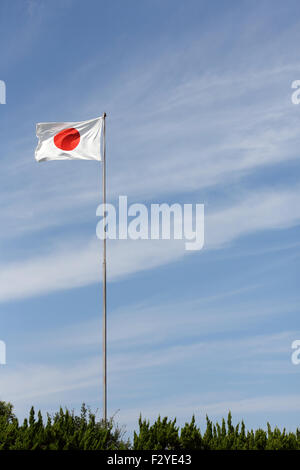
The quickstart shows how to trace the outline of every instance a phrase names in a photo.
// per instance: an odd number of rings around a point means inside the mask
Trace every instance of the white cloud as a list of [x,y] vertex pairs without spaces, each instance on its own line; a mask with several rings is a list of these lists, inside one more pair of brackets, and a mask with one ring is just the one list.
[[206,246],[211,247],[221,246],[241,236],[264,230],[279,229],[287,228],[299,224],[300,220],[300,193],[298,187],[289,190],[265,191],[259,191],[247,196],[244,200],[208,214],[206,220]]
[[[184,425],[185,422],[190,420],[195,413],[196,421],[201,424],[203,429],[205,415],[208,415],[210,419],[219,419],[223,417],[227,417],[229,410],[232,411],[234,422],[243,419],[247,427],[247,417],[252,414],[260,413],[262,420],[261,426],[266,427],[267,421],[273,421],[270,414],[288,413],[289,412],[296,413],[300,411],[300,400],[299,396],[294,394],[272,395],[267,395],[244,398],[229,399],[225,401],[221,399],[221,394],[226,394],[223,392],[217,397],[207,398],[202,394],[196,395],[186,395],[180,399],[173,398],[166,401],[153,401],[150,405],[142,408],[137,406],[120,412],[117,416],[120,423],[126,424],[129,430],[137,429],[137,418],[142,411],[142,417],[148,419],[153,422],[159,416],[167,416],[172,419],[176,417],[177,424]],[[278,425],[278,421],[274,424]]]
[[2,368],[1,373],[1,399],[14,402],[18,405],[19,402],[27,402],[38,397],[43,400],[43,397],[51,397],[52,394],[60,394],[74,390],[91,387],[97,383],[99,372],[99,358],[91,358],[87,361],[78,362],[73,366],[57,366],[41,364],[20,364],[12,369],[9,365],[6,369]]
[[[198,387],[198,377],[207,370],[221,373],[226,365],[226,373],[235,372],[235,381],[247,371],[248,382],[252,380],[251,371],[256,373],[257,363],[263,359],[270,358],[268,363],[262,362],[262,367],[257,371],[263,378],[268,373],[284,375],[298,372],[297,368],[290,363],[290,342],[299,332],[286,331],[276,334],[251,336],[243,338],[219,340],[213,339],[182,345],[166,344],[161,348],[150,351],[145,350],[131,351],[131,337],[128,338],[129,351],[124,344],[118,351],[112,343],[109,361],[110,407],[117,400],[119,406],[123,406],[123,398],[133,393],[133,387],[137,398],[137,405],[133,408],[122,409],[117,419],[130,427],[136,424],[140,410],[146,418],[156,418],[158,414],[176,416],[179,420],[186,419],[193,413],[213,416],[227,414],[229,409],[235,414],[245,414],[257,412],[264,413],[286,411],[299,411],[300,399],[294,395],[286,396],[282,395],[241,398],[239,393],[234,391],[235,386],[229,383],[226,390],[216,390],[210,393],[206,391],[196,394],[191,391],[179,395],[173,394],[168,400],[164,392],[158,403],[152,398],[150,406],[142,391],[149,388],[152,378],[165,371],[170,372],[175,366],[177,371],[181,364],[193,368],[194,378],[191,384],[192,390]],[[74,358],[70,361],[54,365],[45,363],[11,364],[1,368],[0,384],[1,390],[1,399],[13,402],[18,412],[30,407],[33,403],[40,407],[53,402],[63,405],[72,403],[79,407],[82,396],[88,397],[91,390],[98,390],[101,380],[101,365],[98,355],[91,355],[83,360]],[[38,346],[41,355],[50,347],[55,348],[55,333],[52,340]],[[118,395],[122,386],[122,398]],[[255,374],[255,382],[259,378]],[[266,369],[272,364],[271,370]],[[138,375],[139,381],[134,380]]]
[[[172,194],[179,195],[186,192],[195,194],[203,188],[222,187],[264,167],[298,159],[300,146],[299,117],[295,106],[291,104],[289,78],[293,72],[297,73],[297,66],[292,63],[280,66],[272,64],[262,70],[250,68],[220,75],[215,71],[207,72],[188,70],[185,76],[161,83],[161,71],[166,59],[162,54],[156,62],[140,66],[132,72],[120,75],[121,87],[119,80],[105,91],[108,97],[106,104],[111,111],[108,117],[108,184],[109,196],[112,200],[120,194],[126,194],[131,198],[145,199],[149,200]],[[2,161],[1,184],[1,238],[18,236],[58,225],[84,221],[91,217],[90,208],[100,202],[100,168],[88,162],[82,165],[77,162],[37,165],[32,157],[36,139],[27,136],[8,148]],[[83,109],[101,101],[95,98],[96,90],[91,90],[90,105],[81,103]],[[14,180],[13,188],[6,183]],[[281,90],[286,82],[286,94]],[[77,102],[76,117],[80,106]],[[176,54],[170,61],[175,63]],[[47,96],[52,99],[47,87]],[[97,112],[91,108],[89,113]]]
[[[55,291],[85,286],[100,281],[101,277],[101,245],[100,241],[85,242],[81,245],[65,243],[64,247],[49,252],[36,258],[10,264],[0,268],[0,301],[13,300]],[[144,270],[153,268],[180,258],[183,253],[182,242],[152,241],[145,242],[127,240],[129,241],[113,241],[108,254],[109,260],[108,277],[113,280]]]
[[[267,318],[277,318],[285,312],[297,312],[299,308],[299,302],[277,303],[276,306],[267,304],[262,301],[258,303],[255,293],[259,285],[248,285],[247,287],[233,291],[228,291],[209,297],[202,296],[198,299],[164,303],[157,303],[151,306],[151,301],[126,306],[109,312],[109,341],[111,350],[117,353],[123,348],[128,349],[144,347],[163,346],[167,343],[179,344],[188,340],[193,344],[202,338],[202,333],[205,332],[205,336],[240,332],[243,336],[240,345],[247,347],[248,338],[244,338],[252,327],[256,325],[258,320],[263,321]],[[70,325],[52,333],[48,331],[40,334],[38,343],[33,339],[26,340],[30,348],[47,348],[59,351],[83,351],[98,348],[100,344],[101,318],[99,316],[88,321]],[[256,353],[261,352],[270,353],[274,352],[274,345],[277,352],[282,352],[278,345],[280,344],[290,348],[289,337],[297,337],[297,332],[285,332],[279,335],[275,334],[267,337],[257,337],[257,342],[253,351]],[[243,295],[247,296],[252,291],[255,301],[246,303]],[[217,306],[222,302],[222,310]],[[216,344],[213,339],[212,348]],[[183,316],[182,311],[188,312]]]
[[[42,254],[38,257],[10,264],[0,266],[0,301],[12,300],[41,294],[58,290],[74,288],[91,284],[100,281],[101,243],[95,240],[90,242],[83,241],[81,245],[72,243],[68,241],[57,248]],[[233,241],[238,237],[258,231],[290,227],[299,223],[300,219],[300,192],[297,188],[289,190],[258,193],[228,207],[212,213],[206,210],[205,223],[206,232],[205,241],[205,247],[209,249],[222,246]],[[136,241],[128,240],[110,241],[108,257],[108,271],[109,279],[114,280],[145,270],[152,269],[165,264],[176,261],[186,256],[197,256],[197,254],[187,254],[184,249],[184,241],[152,240],[140,240]]]

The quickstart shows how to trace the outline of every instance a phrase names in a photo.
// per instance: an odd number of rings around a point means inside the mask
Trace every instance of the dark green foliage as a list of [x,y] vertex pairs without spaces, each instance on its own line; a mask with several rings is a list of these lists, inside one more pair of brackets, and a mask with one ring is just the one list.
[[134,436],[134,443],[133,448],[136,450],[173,450],[180,449],[180,442],[178,434],[178,427],[175,426],[176,420],[175,418],[174,421],[168,421],[168,418],[166,416],[162,421],[159,415],[157,421],[151,426],[146,420],[142,421],[141,415],[139,421],[139,425],[140,431],[138,435],[135,431]]
[[108,450],[124,450],[129,448],[129,443],[122,440],[123,432],[114,424],[112,419],[105,425],[102,421],[97,422],[95,416],[83,405],[81,411],[81,415],[77,416],[72,412],[61,409],[52,418],[49,414],[45,424],[39,411],[36,419],[34,408],[32,407],[30,411],[29,420],[25,419],[22,426],[19,425],[18,421],[13,414],[11,405],[0,402],[0,450]]
[[11,403],[7,403],[3,401],[0,401],[0,420],[4,420],[4,422],[12,422],[15,418],[15,416],[13,412],[13,406]]
[[186,449],[195,450],[204,448],[203,447],[202,438],[200,430],[195,424],[195,416],[193,415],[191,422],[192,423],[185,423],[185,426],[181,429],[180,440],[181,448]]
[[206,430],[202,435],[200,429],[195,422],[195,416],[180,429],[176,424],[176,419],[171,420],[159,417],[152,425],[140,416],[139,421],[139,432],[134,432],[133,445],[123,439],[123,433],[114,423],[112,418],[105,426],[104,421],[97,421],[95,415],[83,404],[80,416],[76,416],[72,411],[60,409],[54,416],[48,415],[45,421],[39,411],[37,415],[32,407],[28,418],[20,425],[15,415],[11,403],[0,402],[0,450],[124,450],[128,449],[141,450],[169,450],[173,451],[190,450],[300,450],[300,428],[294,433],[281,431],[276,427],[272,430],[268,422],[266,431],[262,429],[246,431],[245,425],[243,421],[235,426],[233,426],[231,413],[228,414],[227,421],[223,419],[221,423],[214,423],[206,416]]
[[195,423],[195,417],[193,416],[191,422],[184,425],[180,431],[175,425],[176,420],[171,421],[166,417],[163,419],[159,418],[152,426],[145,420],[139,419],[139,433],[135,432],[134,435],[133,449],[138,450],[163,450],[167,449],[176,451],[181,450],[279,450],[296,449],[300,450],[300,431],[298,428],[296,433],[286,433],[286,430],[280,431],[277,427],[272,431],[268,423],[268,432],[262,429],[246,431],[244,422],[235,426],[232,423],[232,417],[229,411],[227,422],[223,419],[221,423],[212,424],[214,423],[206,416],[206,429],[203,435]]

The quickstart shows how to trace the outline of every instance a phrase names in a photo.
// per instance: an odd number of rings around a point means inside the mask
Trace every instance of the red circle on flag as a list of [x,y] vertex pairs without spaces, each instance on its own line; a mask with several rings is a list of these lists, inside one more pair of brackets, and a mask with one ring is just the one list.
[[70,151],[76,148],[78,145],[80,141],[80,134],[78,130],[74,128],[69,128],[61,131],[54,136],[54,144],[59,148],[63,150]]

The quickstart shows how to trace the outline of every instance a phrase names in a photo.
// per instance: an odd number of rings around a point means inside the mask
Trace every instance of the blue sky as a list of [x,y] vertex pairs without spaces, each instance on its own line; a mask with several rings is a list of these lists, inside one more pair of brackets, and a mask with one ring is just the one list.
[[300,338],[299,316],[300,222],[300,107],[291,103],[291,82],[300,78],[299,51],[299,2],[261,1],[115,1],[2,1],[0,7],[0,79],[7,83],[7,105],[0,105],[0,225],[0,310],[1,320],[0,339],[7,343],[7,365],[0,367],[0,399],[12,401],[19,417],[24,418],[32,404],[44,411],[54,412],[61,405],[78,410],[83,401],[101,413],[101,245],[96,236],[96,209],[101,200],[101,166],[94,162],[54,162],[37,164],[34,159],[36,121],[81,121],[107,113],[108,200],[115,203],[119,195],[127,195],[129,202],[205,203],[205,246],[202,251],[186,253],[180,241],[116,241],[108,243],[109,283],[108,289],[109,413],[130,431],[136,426],[139,413],[152,420],[160,414],[176,417],[181,425],[194,414],[202,426],[206,414],[217,420],[231,409],[235,422],[243,418],[248,426],[265,426],[266,422],[293,430],[299,425],[300,397],[298,392],[300,368],[291,363],[291,341]]

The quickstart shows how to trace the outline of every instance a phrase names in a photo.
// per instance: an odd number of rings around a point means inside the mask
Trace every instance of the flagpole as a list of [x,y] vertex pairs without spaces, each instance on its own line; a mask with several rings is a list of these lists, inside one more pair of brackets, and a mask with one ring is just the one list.
[[[105,424],[107,421],[107,307],[106,274],[106,228],[104,223],[103,251],[103,337],[102,341],[103,353],[103,418]],[[104,216],[106,216],[106,112],[103,115],[103,153],[102,176],[103,200]]]

